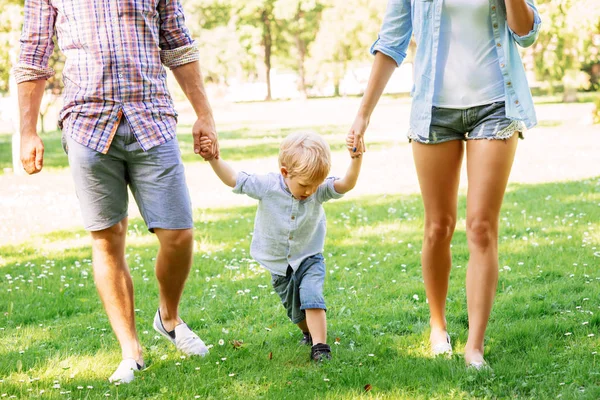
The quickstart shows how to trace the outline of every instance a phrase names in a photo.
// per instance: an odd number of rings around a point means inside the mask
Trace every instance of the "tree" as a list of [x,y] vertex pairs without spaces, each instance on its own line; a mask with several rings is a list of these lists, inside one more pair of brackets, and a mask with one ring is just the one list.
[[263,51],[263,62],[265,67],[267,88],[266,101],[272,100],[271,79],[272,59],[273,53],[277,51],[277,45],[283,45],[281,40],[280,29],[274,14],[276,0],[248,0],[234,6],[236,18],[236,23],[243,47],[250,53],[255,46],[257,33],[260,40],[260,45]]
[[573,100],[576,90],[579,85],[577,75],[590,59],[599,60],[598,51],[600,44],[595,38],[600,32],[600,3],[596,0],[539,0],[538,7],[543,21],[539,38],[531,50],[534,60],[534,69],[539,80],[548,83],[548,88],[551,92],[558,83],[562,83],[565,89],[564,100]]
[[307,97],[306,67],[305,69],[306,58],[309,56],[309,47],[315,40],[319,31],[322,13],[325,8],[325,4],[318,0],[279,0],[276,5],[276,15],[278,19],[282,21],[284,33],[290,37],[286,40],[292,43],[295,50],[295,57],[289,55],[288,60],[295,60],[292,64],[299,77],[299,90]]
[[369,47],[375,40],[379,31],[387,1],[383,0],[329,0],[328,6],[323,12],[320,29],[314,45],[315,53],[311,60],[311,66],[317,78],[321,80],[333,80],[335,95],[340,96],[340,83],[349,67],[353,63],[366,61],[369,57]]

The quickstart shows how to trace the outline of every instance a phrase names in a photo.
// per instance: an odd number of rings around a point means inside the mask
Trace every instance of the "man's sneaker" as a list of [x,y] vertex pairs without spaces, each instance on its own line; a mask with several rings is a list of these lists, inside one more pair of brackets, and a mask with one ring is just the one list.
[[134,359],[129,358],[127,359],[123,359],[116,370],[109,378],[109,382],[114,383],[129,383],[134,380],[134,372],[142,370],[144,367],[143,365],[139,365]]
[[326,344],[319,343],[314,345],[313,345],[311,349],[311,359],[317,362],[325,361],[331,359],[331,350],[330,346]]
[[177,325],[173,331],[168,332],[163,325],[159,309],[155,316],[153,326],[155,330],[174,344],[178,350],[189,356],[195,355],[204,356],[210,351],[202,340],[184,323]]
[[309,332],[303,332],[303,337],[299,343],[301,345],[311,345],[311,347],[313,343],[312,338]]

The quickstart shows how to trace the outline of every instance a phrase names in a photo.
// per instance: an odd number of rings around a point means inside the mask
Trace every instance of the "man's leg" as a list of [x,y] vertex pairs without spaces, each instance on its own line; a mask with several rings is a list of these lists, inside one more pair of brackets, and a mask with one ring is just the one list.
[[192,262],[193,244],[193,233],[192,229],[173,230],[161,229],[156,228],[155,232],[160,242],[160,246],[156,262],[156,274],[159,284],[160,308],[160,313],[163,325],[167,331],[171,331],[183,321],[179,318],[178,308],[184,286],[190,270]]
[[115,372],[109,379],[126,383],[134,379],[133,371],[138,370],[143,366],[142,351],[135,329],[132,280],[125,259],[125,237],[127,229],[127,216],[128,202],[126,162],[123,152],[124,138],[121,124],[106,155],[79,144],[70,137],[65,137],[65,150],[68,154],[70,169],[73,176],[76,192],[79,199],[85,229],[91,232],[94,274],[97,289],[114,332],[121,346],[123,360]]
[[127,230],[127,217],[114,226],[100,231],[91,232],[92,239],[94,275],[96,286],[114,332],[121,346],[123,359],[134,359],[139,365],[143,365],[142,350],[135,328],[134,303],[133,284],[125,258],[125,237]]
[[130,135],[128,139],[128,173],[131,179],[130,187],[149,230],[155,233],[160,243],[156,264],[156,273],[159,283],[159,308],[154,321],[154,329],[173,343],[181,351],[189,355],[204,355],[208,353],[208,349],[204,343],[179,317],[178,307],[187,277],[191,268],[193,248],[193,223],[191,203],[185,177],[185,169],[183,165],[177,139],[173,139],[167,143],[154,147],[144,152],[134,136]]

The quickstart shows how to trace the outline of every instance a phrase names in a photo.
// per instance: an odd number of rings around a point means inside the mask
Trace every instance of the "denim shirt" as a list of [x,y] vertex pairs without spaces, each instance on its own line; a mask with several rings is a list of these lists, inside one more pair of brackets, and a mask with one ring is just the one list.
[[323,252],[326,232],[326,221],[323,203],[333,199],[340,199],[343,195],[335,191],[334,183],[337,178],[331,177],[327,178],[324,183],[319,186],[316,192],[305,200],[299,200],[293,197],[280,173],[270,173],[265,175],[251,174],[239,172],[233,192],[239,194],[245,194],[259,201],[258,208],[256,215],[250,253],[253,258],[273,274],[285,276],[289,265],[295,272],[305,259],[316,254]]
[[[411,94],[413,98],[410,121],[410,132],[426,140],[429,135],[435,79],[443,0],[389,0],[382,27],[376,41],[371,48],[371,53],[374,54],[379,51],[393,59],[399,66],[405,58],[408,46],[413,32],[417,45],[414,69],[414,84]],[[539,32],[541,20],[533,0],[526,0],[534,13],[534,27],[526,36],[520,36],[513,32],[508,25],[506,17],[506,7],[503,0],[490,0],[490,13],[499,64],[504,81],[506,114],[507,118],[523,122],[528,129],[535,126],[537,122],[533,101],[522,62],[516,44],[525,47],[531,46],[537,38]]]

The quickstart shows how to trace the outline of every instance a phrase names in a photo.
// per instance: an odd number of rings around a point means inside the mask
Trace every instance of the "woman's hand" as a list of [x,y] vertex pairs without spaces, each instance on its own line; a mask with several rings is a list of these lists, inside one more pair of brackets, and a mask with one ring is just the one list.
[[[348,134],[348,139],[352,139],[351,149],[349,148],[350,152],[355,156],[359,156],[366,152],[366,148],[364,142],[364,135],[369,123],[369,120],[359,115],[355,119],[355,120]],[[347,141],[348,145],[350,143]]]

